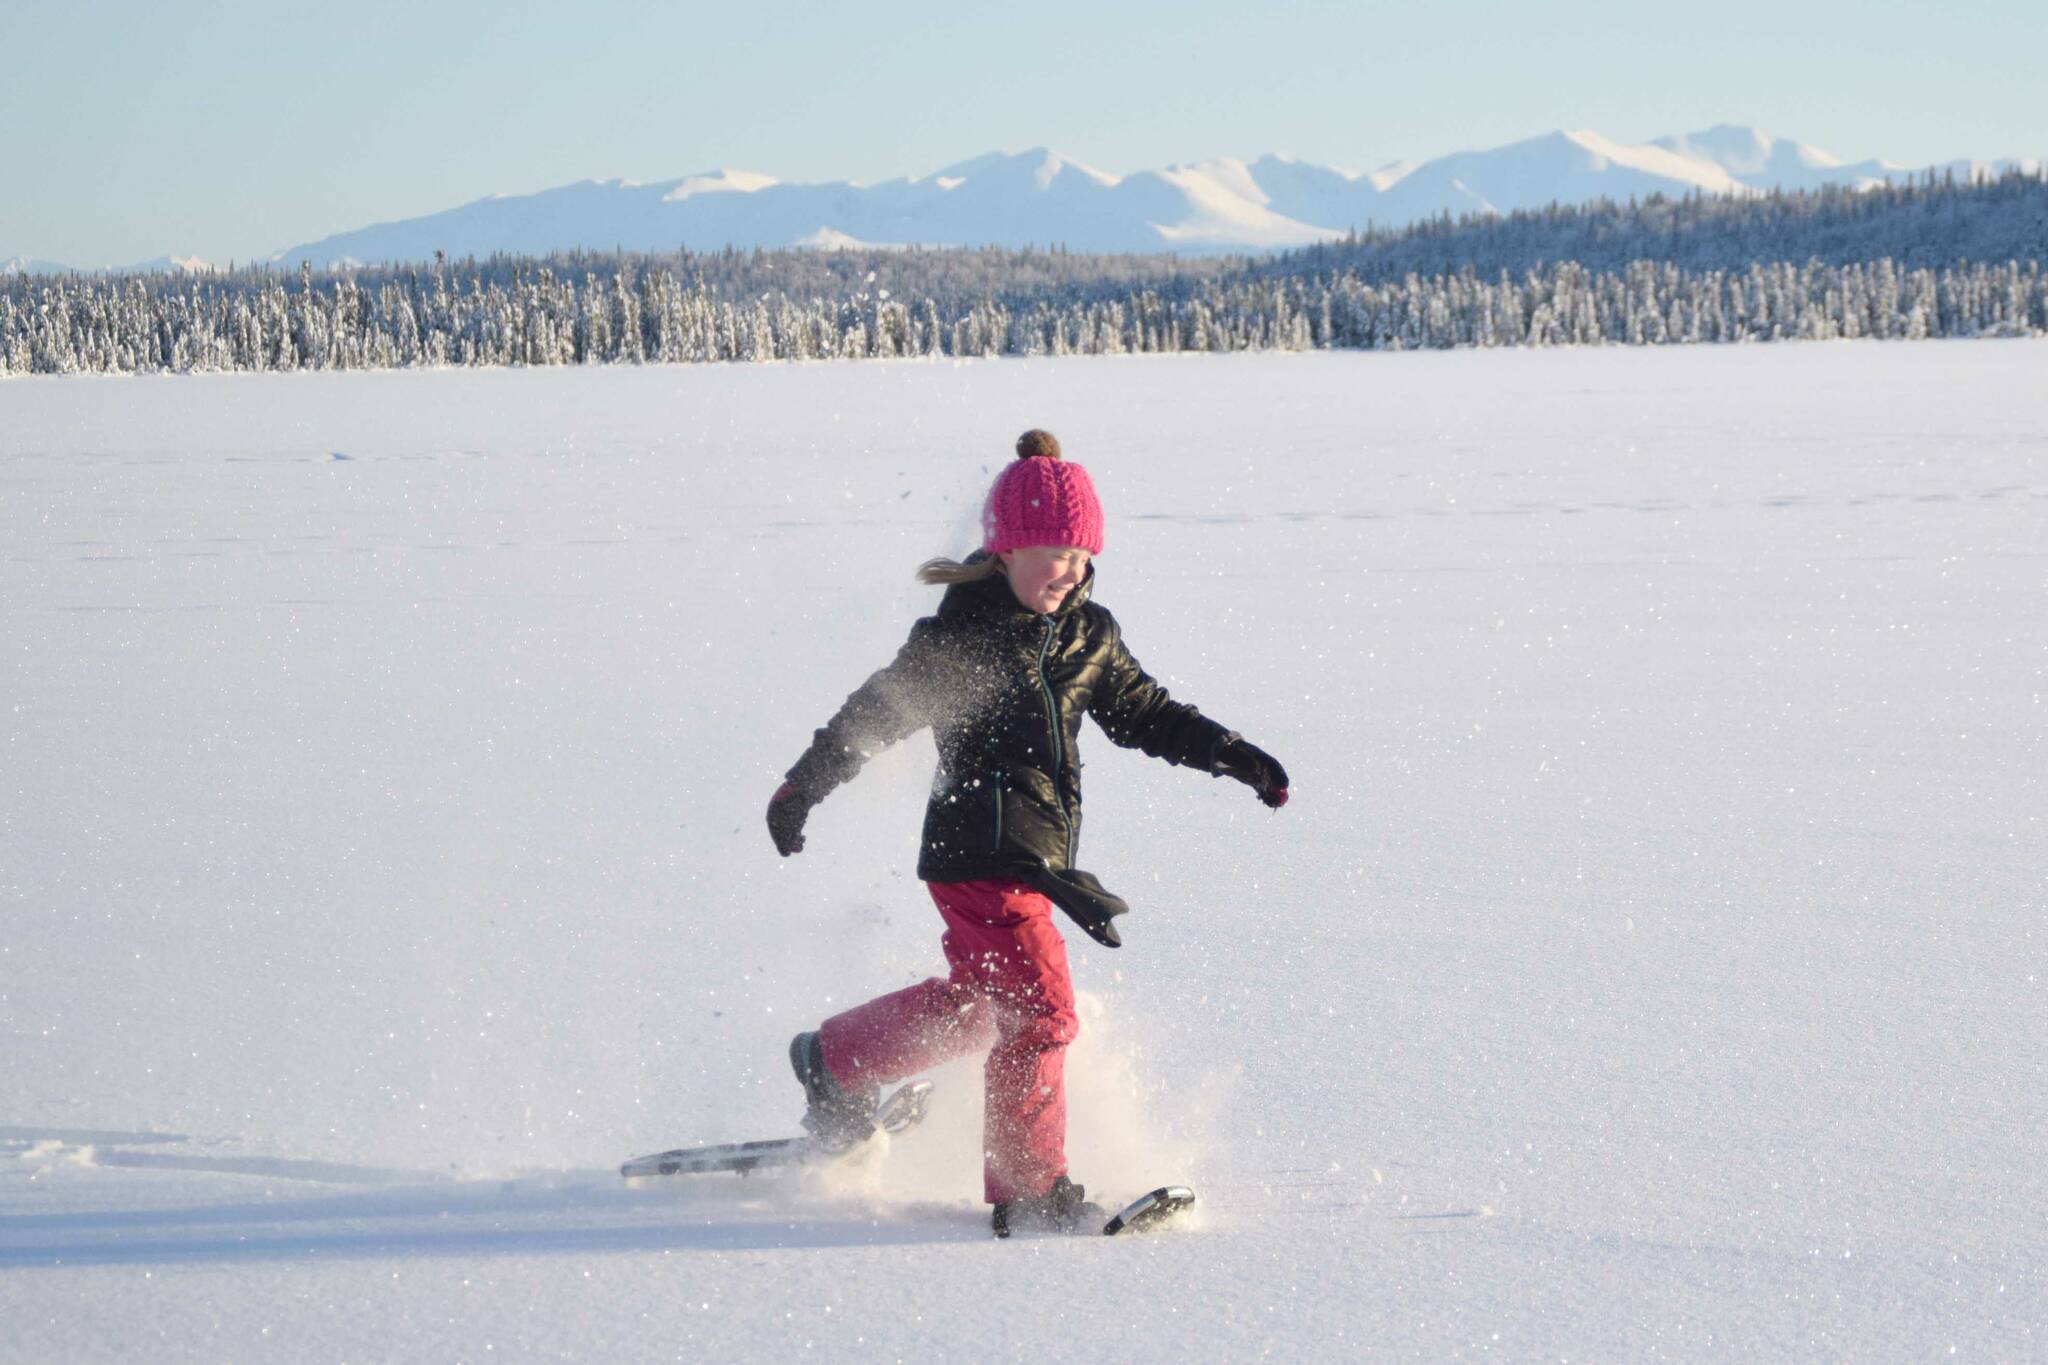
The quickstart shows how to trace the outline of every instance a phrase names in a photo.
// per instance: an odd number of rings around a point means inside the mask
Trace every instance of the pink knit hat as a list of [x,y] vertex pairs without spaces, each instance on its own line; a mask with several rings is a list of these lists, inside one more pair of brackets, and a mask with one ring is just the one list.
[[1024,433],[1017,442],[1018,459],[1003,469],[992,486],[983,512],[984,550],[994,554],[1029,546],[1078,546],[1095,555],[1104,551],[1104,516],[1089,473],[1082,465],[1062,460],[1058,440],[1049,432],[1035,429]]

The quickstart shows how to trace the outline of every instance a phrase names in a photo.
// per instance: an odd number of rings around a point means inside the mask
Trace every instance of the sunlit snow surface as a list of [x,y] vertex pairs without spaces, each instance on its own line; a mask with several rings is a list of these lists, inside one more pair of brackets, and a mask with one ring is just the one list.
[[[16,381],[0,385],[0,1349],[6,1361],[749,1358],[1290,1358],[2037,1357],[2047,1348],[2048,910],[2048,349],[2023,341],[1733,348]],[[783,1049],[796,1028],[938,966],[937,920],[911,870],[931,750],[923,736],[882,757],[817,812],[801,858],[775,858],[760,813],[783,768],[934,599],[910,569],[970,546],[977,496],[1017,430],[1043,424],[1093,470],[1111,518],[1097,589],[1156,676],[1287,762],[1295,801],[1270,814],[1243,789],[1087,740],[1089,818],[1080,861],[1135,904],[1120,954],[1072,936],[1087,1030],[1072,1059],[1074,1175],[1110,1197],[1184,1179],[1204,1198],[1191,1231],[1144,1241],[988,1241],[978,1196],[978,1072],[942,1070],[934,1119],[879,1162],[817,1178],[619,1183],[617,1160],[666,1146],[788,1133],[799,1108]]]

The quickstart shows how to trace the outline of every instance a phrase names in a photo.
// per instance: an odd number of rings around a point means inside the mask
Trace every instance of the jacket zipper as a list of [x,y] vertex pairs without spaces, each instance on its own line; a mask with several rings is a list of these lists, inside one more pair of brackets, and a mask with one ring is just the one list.
[[994,776],[994,816],[993,825],[994,833],[992,850],[1000,852],[1003,842],[1005,771],[999,769]]
[[1064,761],[1063,741],[1055,698],[1046,675],[1046,662],[1056,630],[1056,618],[1047,616],[1038,662],[1038,672],[1041,691],[1046,705],[1048,729],[1053,759],[1052,776],[1053,795],[1067,832],[1065,861],[1070,868],[1073,861],[1073,822],[1065,806],[1060,787],[1060,770]]

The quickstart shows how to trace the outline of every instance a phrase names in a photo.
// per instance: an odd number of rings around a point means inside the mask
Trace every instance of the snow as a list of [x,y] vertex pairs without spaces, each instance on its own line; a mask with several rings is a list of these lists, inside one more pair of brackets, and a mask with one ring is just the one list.
[[125,273],[211,274],[220,272],[223,268],[196,256],[166,255],[123,268]]
[[1428,163],[1418,159],[1396,159],[1362,177],[1377,190],[1384,192],[1391,189],[1415,170]]
[[814,231],[796,238],[789,244],[796,247],[830,251],[841,250],[905,249],[901,244],[870,242],[865,242],[827,227],[820,227]]
[[1335,237],[1334,231],[1306,226],[1265,208],[1261,202],[1242,196],[1226,172],[1200,168],[1178,168],[1155,173],[1159,181],[1175,188],[1183,195],[1188,216],[1179,222],[1149,224],[1165,242],[1175,246],[1210,246],[1226,248],[1247,245],[1263,248],[1302,246]]
[[[1170,166],[1168,172],[1200,177],[1247,204],[1262,207],[1270,206],[1271,196],[1258,183],[1256,170],[1244,161],[1230,157],[1220,157],[1208,161],[1187,166]],[[1293,158],[1277,156],[1260,157],[1261,169],[1268,166],[1284,172],[1300,166]]]
[[1039,191],[1052,190],[1063,181],[1071,181],[1077,178],[1082,182],[1101,188],[1113,188],[1119,181],[1119,177],[1098,170],[1048,148],[1038,147],[1022,155],[1026,158],[1038,161],[1038,166],[1032,174],[1032,182]]
[[1757,190],[1779,189],[1805,191],[1831,184],[1866,189],[1909,178],[1924,178],[1927,173],[1881,159],[1869,159],[1851,165],[1829,152],[1749,126],[1720,125],[1702,132],[1658,139],[1651,145],[1691,159],[1718,166],[1739,181]]
[[1710,162],[1748,183],[1759,184],[1753,177],[1837,169],[1844,164],[1841,158],[1820,149],[1783,138],[1754,127],[1719,125],[1697,133],[1656,139],[1650,144],[1695,161]]
[[[137,274],[161,273],[206,274],[219,272],[222,268],[197,256],[166,255],[125,266],[99,268],[114,273]],[[80,271],[75,267],[56,262],[21,256],[0,260],[0,276],[23,274],[32,275],[61,275],[77,273],[96,273],[92,270]]]
[[775,177],[741,170],[722,169],[717,171],[683,178],[662,196],[663,202],[679,202],[695,195],[717,193],[752,193],[779,183]]
[[1591,130],[1563,130],[1558,139],[1577,148],[1588,158],[1591,169],[1606,169],[1609,165],[1623,167],[1713,194],[1742,194],[1747,188],[1720,166],[1705,158],[1691,156],[1654,144],[1635,146],[1619,143]]
[[[2042,886],[2047,430],[2032,343],[1943,343],[39,380],[0,385],[0,914],[0,1360],[342,1359],[1137,1358],[2039,1358],[2048,1328]],[[1111,514],[1098,591],[1154,674],[1288,763],[1296,799],[1273,814],[1242,789],[1116,749],[1091,730],[1083,864],[1134,904],[1118,954],[1071,935],[1085,1023],[1072,1060],[1074,1174],[1105,1195],[1186,1179],[1204,1199],[1192,1230],[1142,1241],[987,1239],[977,1187],[975,1072],[940,1071],[933,1119],[882,1159],[820,1176],[622,1185],[615,1163],[665,1146],[787,1133],[797,1104],[782,1052],[792,1031],[938,965],[935,917],[911,873],[930,742],[899,746],[816,812],[803,856],[777,860],[759,814],[783,767],[932,600],[913,565],[968,548],[980,488],[1029,424],[1089,463]]]

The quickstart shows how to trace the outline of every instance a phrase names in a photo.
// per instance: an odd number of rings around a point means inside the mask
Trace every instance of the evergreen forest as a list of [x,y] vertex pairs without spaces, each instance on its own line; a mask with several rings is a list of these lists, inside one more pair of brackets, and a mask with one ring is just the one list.
[[277,263],[206,273],[0,277],[0,375],[340,369],[1282,350],[1682,344],[1863,338],[1896,339],[2048,335],[2048,178],[2017,172],[1969,182],[1946,178],[1872,189],[1607,202],[1362,231],[1307,249],[1256,257],[1086,255],[1058,249],[737,250],[501,257],[319,272]]

